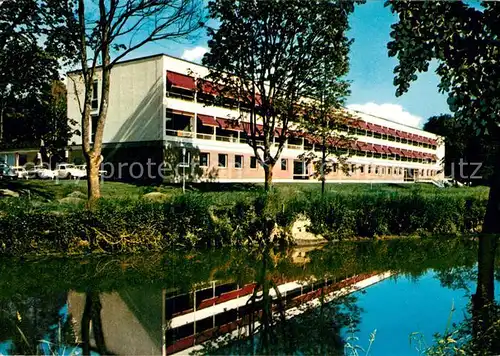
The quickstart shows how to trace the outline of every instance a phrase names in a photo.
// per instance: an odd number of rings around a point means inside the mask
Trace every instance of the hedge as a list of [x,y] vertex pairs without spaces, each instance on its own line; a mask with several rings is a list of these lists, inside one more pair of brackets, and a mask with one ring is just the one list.
[[[115,253],[120,252],[160,251],[172,248],[184,249],[229,246],[262,245],[271,242],[284,244],[289,242],[290,227],[298,215],[307,216],[311,221],[310,231],[330,239],[342,239],[356,237],[371,237],[389,235],[458,235],[478,232],[486,209],[486,197],[472,194],[420,194],[416,192],[405,194],[328,194],[322,198],[320,194],[299,192],[285,195],[279,192],[267,194],[257,192],[251,195],[225,193],[221,194],[191,193],[173,197],[165,202],[149,202],[142,200],[107,199],[101,201],[91,210],[80,207],[64,211],[55,211],[42,205],[37,205],[23,199],[3,199],[0,203],[0,255],[46,254],[50,253],[77,254],[95,252]],[[278,226],[279,234],[273,233]]]

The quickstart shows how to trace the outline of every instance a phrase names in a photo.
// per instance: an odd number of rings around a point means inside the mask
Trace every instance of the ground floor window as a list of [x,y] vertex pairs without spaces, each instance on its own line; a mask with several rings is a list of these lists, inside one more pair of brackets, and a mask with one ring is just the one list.
[[208,167],[209,165],[209,153],[203,152],[201,153],[200,154],[200,166],[203,167]]
[[235,155],[234,168],[240,169],[243,168],[243,156],[241,155]]
[[302,160],[294,160],[293,163],[293,173],[294,179],[309,179],[309,168],[306,162]]
[[286,171],[287,169],[287,159],[281,159],[281,169],[282,171]]
[[218,167],[222,168],[226,168],[227,166],[227,154],[218,154]]
[[250,160],[250,168],[252,169],[256,169],[257,167],[257,161],[256,157],[251,157]]

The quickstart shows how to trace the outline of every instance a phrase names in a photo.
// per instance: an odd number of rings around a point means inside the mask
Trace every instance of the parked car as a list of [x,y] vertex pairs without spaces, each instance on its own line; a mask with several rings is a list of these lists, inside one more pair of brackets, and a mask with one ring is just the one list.
[[[80,165],[74,166],[78,169],[80,169],[85,172],[85,177],[87,174],[87,165],[85,164]],[[99,176],[104,175],[102,174],[107,174],[107,171],[105,170],[99,170]]]
[[15,166],[17,167],[12,167],[13,172],[16,173],[18,179],[28,179],[28,172],[25,168],[20,166]]
[[53,179],[57,177],[57,172],[46,168],[41,168],[37,170],[36,174],[38,178],[43,179]]
[[87,176],[87,171],[86,166],[85,164],[81,165],[76,165],[75,168],[81,171],[84,178],[85,177]]
[[42,179],[46,179],[48,178],[53,179],[55,176],[52,170],[49,169],[42,165],[30,165],[27,170],[27,176],[31,179],[37,178]]
[[75,164],[63,163],[58,164],[58,165],[56,170],[58,178],[65,179],[78,178],[82,178],[86,176],[86,171],[76,168]]
[[8,164],[4,163],[0,163],[0,179],[17,179],[17,175]]

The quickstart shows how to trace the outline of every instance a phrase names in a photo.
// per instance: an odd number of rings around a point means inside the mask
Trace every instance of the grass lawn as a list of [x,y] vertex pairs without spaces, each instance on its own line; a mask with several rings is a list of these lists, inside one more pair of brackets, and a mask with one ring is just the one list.
[[[401,184],[331,183],[326,185],[327,193],[350,194],[388,194],[409,193],[413,192],[423,194],[473,194],[488,196],[488,187],[458,188],[453,187],[445,188],[438,188],[431,184],[420,183],[416,184]],[[46,180],[18,180],[16,181],[0,181],[0,189],[9,189],[28,194],[32,200],[47,202],[61,199],[76,191],[87,194],[87,181],[63,180],[56,181]],[[180,185],[145,185],[106,181],[101,184],[101,192],[103,197],[109,199],[138,199],[146,193],[157,192],[172,194],[181,194],[182,191]],[[189,185],[187,191],[197,192],[209,195],[244,195],[263,190],[263,184],[248,184],[209,183]],[[275,183],[275,189],[284,194],[319,193],[321,188],[320,183]]]

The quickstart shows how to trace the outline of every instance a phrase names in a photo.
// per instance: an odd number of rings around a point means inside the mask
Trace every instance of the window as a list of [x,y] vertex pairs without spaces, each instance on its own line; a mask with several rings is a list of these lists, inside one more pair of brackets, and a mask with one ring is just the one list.
[[91,108],[94,109],[98,109],[98,81],[96,80],[94,80],[92,87],[92,95]]
[[257,167],[257,161],[256,157],[251,157],[250,160],[250,168],[252,169],[256,169]]
[[334,163],[333,166],[333,172],[336,173],[337,171],[337,163]]
[[355,164],[352,164],[351,167],[351,173],[354,173],[356,169],[356,168]]
[[372,172],[372,167],[370,166],[368,166],[368,174],[371,174]]
[[242,169],[243,167],[243,156],[241,155],[235,155],[234,168],[238,169]]
[[92,115],[91,118],[91,142],[95,142],[95,137],[97,126],[98,119],[98,115]]
[[[191,132],[194,121],[194,114],[185,112],[183,113],[174,113],[172,110],[168,109],[166,111],[166,119],[165,126],[167,135],[172,135],[176,136],[179,135],[178,131],[186,131]],[[211,130],[208,132],[212,132]]]
[[375,174],[377,174],[378,176],[379,172],[379,168],[377,165],[375,168]]
[[218,167],[223,168],[227,168],[227,154],[218,154]]
[[391,175],[392,173],[392,169],[390,168],[388,168],[388,174]]
[[209,165],[209,157],[210,157],[209,153],[203,152],[201,152],[200,155],[200,166],[203,167],[208,167]]
[[363,174],[364,174],[364,165],[360,165],[360,173]]
[[287,169],[287,159],[281,159],[281,169],[282,171],[286,171]]

